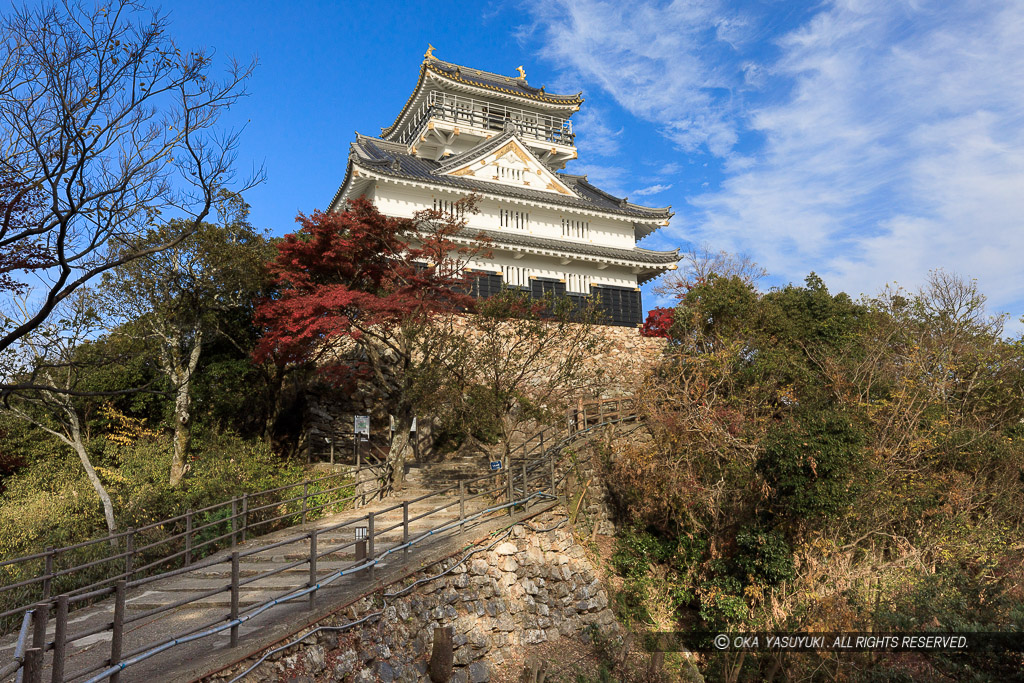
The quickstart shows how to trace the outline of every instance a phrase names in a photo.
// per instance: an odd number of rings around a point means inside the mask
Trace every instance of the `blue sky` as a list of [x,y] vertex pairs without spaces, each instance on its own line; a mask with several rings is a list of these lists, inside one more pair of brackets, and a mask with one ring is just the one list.
[[[531,84],[557,91],[583,91],[586,101],[576,120],[580,158],[566,169],[636,202],[675,208],[672,225],[642,243],[654,249],[701,244],[747,254],[769,270],[772,284],[799,282],[813,269],[835,290],[871,294],[893,281],[914,290],[934,267],[977,278],[992,307],[1017,319],[1024,313],[1024,283],[1019,262],[1024,251],[1024,3],[1017,1],[854,0],[796,3],[778,0],[646,2],[530,0],[509,2],[188,2],[164,4],[182,46],[213,45],[219,57],[260,58],[249,96],[231,111],[233,125],[245,124],[239,166],[264,163],[269,180],[248,194],[254,223],[279,235],[293,229],[295,213],[325,207],[342,179],[353,131],[374,135],[391,122],[412,90],[428,41],[441,59],[508,74],[522,63]],[[656,296],[646,290],[645,306],[657,305]]]

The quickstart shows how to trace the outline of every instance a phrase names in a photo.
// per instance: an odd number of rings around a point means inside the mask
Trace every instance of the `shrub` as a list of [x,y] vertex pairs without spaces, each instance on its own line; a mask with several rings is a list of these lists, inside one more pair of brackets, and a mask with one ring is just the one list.
[[778,515],[795,521],[810,518],[835,516],[847,508],[856,494],[854,475],[862,461],[861,445],[864,440],[859,430],[843,416],[833,412],[815,411],[802,414],[795,423],[785,423],[772,429],[766,436],[764,451],[757,465],[757,469],[773,492],[774,503],[773,510]]

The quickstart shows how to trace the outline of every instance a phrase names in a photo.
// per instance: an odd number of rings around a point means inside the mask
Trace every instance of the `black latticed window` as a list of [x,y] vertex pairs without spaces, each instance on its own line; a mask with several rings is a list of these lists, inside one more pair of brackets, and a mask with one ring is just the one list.
[[531,278],[530,283],[531,296],[538,299],[550,294],[559,297],[566,295],[566,283],[558,279],[538,278]]
[[503,283],[503,279],[501,275],[492,273],[475,271],[467,271],[467,278],[470,282],[468,293],[474,297],[479,298],[488,298],[500,292]]
[[[576,310],[581,310],[589,299],[594,301],[600,314],[599,318],[600,324],[620,326],[636,326],[643,322],[643,311],[640,291],[634,288],[603,285],[591,285],[589,295],[567,291],[566,282],[559,279],[532,277],[527,280],[529,286],[521,287],[508,284],[502,274],[497,274],[490,271],[475,271],[468,280],[466,292],[476,298],[488,298],[498,293],[505,287],[522,291],[527,290],[533,299],[540,299],[546,296],[564,297],[572,301]],[[423,264],[417,264],[417,270],[427,267]]]
[[640,291],[626,287],[616,287],[605,285],[594,285],[591,290],[593,296],[597,297],[598,303],[598,308],[606,314],[608,320],[608,324],[620,326],[634,326],[642,322],[642,308]]

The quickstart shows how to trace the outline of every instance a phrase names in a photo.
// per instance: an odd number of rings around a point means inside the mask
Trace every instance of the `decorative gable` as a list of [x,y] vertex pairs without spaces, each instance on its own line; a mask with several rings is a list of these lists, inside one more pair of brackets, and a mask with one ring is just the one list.
[[[552,172],[514,135],[509,135],[506,142],[483,154],[474,154],[472,149],[462,156],[464,160],[442,168],[439,175],[465,176],[484,181],[505,185],[574,196],[573,192]],[[491,145],[493,141],[488,141],[479,146],[483,147]]]

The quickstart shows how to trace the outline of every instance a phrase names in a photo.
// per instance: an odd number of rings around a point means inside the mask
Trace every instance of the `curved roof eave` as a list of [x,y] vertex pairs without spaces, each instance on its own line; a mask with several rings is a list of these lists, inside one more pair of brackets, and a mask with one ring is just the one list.
[[347,187],[350,183],[353,176],[353,170],[354,166],[353,159],[350,157],[347,163],[345,176],[342,182],[328,206],[327,212],[333,211],[344,194]]
[[491,242],[493,248],[584,261],[601,262],[645,270],[673,270],[678,262],[678,249],[671,251],[655,251],[636,248],[632,249],[572,242],[561,242],[552,238],[523,234],[504,234],[492,230],[464,227],[452,238],[467,242],[476,241],[477,237],[482,236]]
[[[435,74],[453,82],[488,91],[497,92],[555,107],[576,107],[583,103],[582,92],[572,95],[561,95],[545,93],[543,88],[534,89],[523,82],[516,84],[534,92],[525,92],[504,86],[514,83],[519,79],[513,79],[467,67],[463,67],[438,60],[434,60],[424,64],[426,69]],[[470,74],[479,74],[480,78],[472,79],[464,78],[461,72],[463,68]],[[438,67],[441,63],[445,64],[455,69],[455,74]],[[488,83],[492,78],[503,83],[492,82]]]

